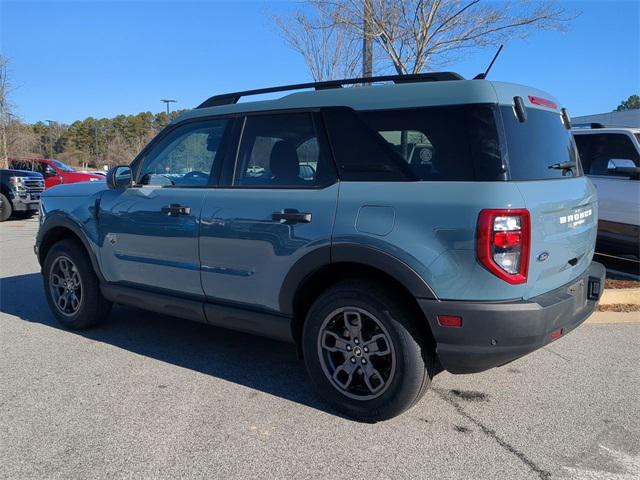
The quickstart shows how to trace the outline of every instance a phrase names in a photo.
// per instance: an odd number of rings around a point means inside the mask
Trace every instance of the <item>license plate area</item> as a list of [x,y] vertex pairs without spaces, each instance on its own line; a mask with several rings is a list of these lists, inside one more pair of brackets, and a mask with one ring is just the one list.
[[576,309],[583,307],[586,303],[586,279],[583,278],[575,283],[568,287],[568,293],[573,297],[574,301],[574,305]]

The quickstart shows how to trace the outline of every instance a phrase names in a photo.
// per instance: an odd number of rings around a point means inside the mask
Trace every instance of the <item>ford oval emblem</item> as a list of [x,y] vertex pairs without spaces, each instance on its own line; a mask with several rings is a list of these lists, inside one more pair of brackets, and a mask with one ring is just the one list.
[[549,256],[549,252],[545,251],[541,253],[536,257],[539,262],[543,262],[547,260]]

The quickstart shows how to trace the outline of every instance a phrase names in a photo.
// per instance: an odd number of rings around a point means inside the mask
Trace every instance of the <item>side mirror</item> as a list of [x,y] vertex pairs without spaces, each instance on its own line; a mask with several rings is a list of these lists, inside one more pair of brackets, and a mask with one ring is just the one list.
[[640,176],[640,167],[636,166],[633,160],[629,159],[622,159],[619,158],[615,159],[609,159],[607,168],[612,174],[626,175],[634,178]]
[[132,172],[130,166],[115,166],[108,171],[106,177],[106,181],[108,188],[113,189],[126,189],[132,185]]

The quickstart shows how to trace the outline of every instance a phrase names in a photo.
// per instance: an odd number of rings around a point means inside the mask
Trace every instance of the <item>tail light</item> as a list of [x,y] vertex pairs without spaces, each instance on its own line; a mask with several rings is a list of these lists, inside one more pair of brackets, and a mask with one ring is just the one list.
[[529,264],[530,240],[530,213],[525,209],[485,209],[480,212],[478,223],[477,254],[479,261],[492,273],[503,280],[511,284],[526,284]]

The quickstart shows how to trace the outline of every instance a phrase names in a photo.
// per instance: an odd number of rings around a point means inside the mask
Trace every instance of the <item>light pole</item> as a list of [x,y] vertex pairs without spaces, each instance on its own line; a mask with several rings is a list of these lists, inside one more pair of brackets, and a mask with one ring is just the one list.
[[162,99],[160,100],[166,104],[166,109],[167,115],[169,118],[170,112],[170,103],[176,103],[177,101],[173,99]]
[[47,157],[49,158],[54,155],[52,155],[51,136],[51,126],[54,121],[52,120],[44,120],[48,123],[47,140]]

